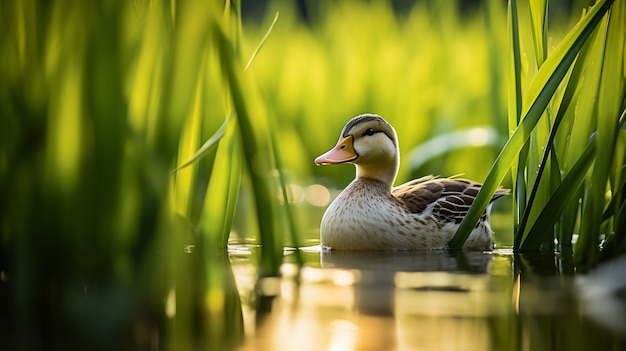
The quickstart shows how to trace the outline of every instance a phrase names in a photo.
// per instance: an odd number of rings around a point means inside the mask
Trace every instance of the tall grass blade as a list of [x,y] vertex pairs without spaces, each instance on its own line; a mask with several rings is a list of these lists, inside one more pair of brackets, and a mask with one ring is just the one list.
[[[287,180],[283,168],[280,152],[280,145],[274,131],[278,129],[278,123],[270,116],[270,126],[269,131],[272,148],[272,152],[278,175],[279,184],[283,200],[284,208],[291,240],[293,246],[300,247],[297,232],[297,227],[295,215],[291,206],[289,192],[287,188]],[[279,16],[279,12],[277,11],[267,31],[251,55],[243,71],[247,71],[267,40],[278,20]],[[299,264],[303,264],[303,259],[300,251],[296,249],[295,254],[296,260]]]
[[279,12],[276,12],[276,13],[272,22],[270,26],[265,34],[253,52],[244,69],[245,72],[250,66],[254,60],[256,56],[263,46],[267,40],[279,18]]
[[[210,43],[210,15],[214,9],[214,4],[210,2],[194,4],[193,3],[179,2],[175,8],[175,14],[171,17],[163,16],[163,22],[175,25],[176,30],[172,32],[171,50],[163,60],[164,74],[160,92],[162,97],[168,97],[160,99],[156,119],[153,124],[154,131],[150,133],[150,144],[155,148],[163,152],[173,153],[172,150],[176,150],[178,136],[171,131],[178,131],[193,104],[195,84],[188,84],[196,81],[204,69],[204,62],[206,62],[206,48]],[[163,4],[164,8],[170,7]],[[169,158],[173,159],[173,154]],[[175,19],[184,19],[179,21]]]
[[530,85],[527,97],[523,105],[524,117],[521,123],[515,130],[495,161],[487,177],[472,206],[463,220],[449,245],[450,249],[461,249],[467,238],[479,220],[499,185],[506,175],[512,163],[528,138],[539,120],[561,81],[566,75],[582,46],[604,16],[613,1],[606,0],[597,2],[587,14],[568,34],[547,59],[540,69]]
[[[581,83],[581,77],[587,63],[587,57],[593,40],[589,40],[581,50],[572,69],[572,71],[567,81],[563,96],[560,102],[548,139],[544,148],[540,166],[528,200],[528,205],[524,212],[517,229],[515,233],[515,247],[520,248],[523,241],[529,233],[525,231],[529,222],[531,210],[537,205],[534,200],[536,195],[539,190],[539,185],[546,169],[545,165],[547,164],[549,155],[555,153],[554,143],[561,124],[574,98]],[[560,164],[554,164],[550,173],[558,173],[554,171],[562,169]],[[556,163],[556,157],[553,157],[554,162]],[[546,205],[544,202],[543,206],[544,210]],[[535,247],[531,249],[539,249],[539,247]],[[586,176],[582,173],[581,177]]]
[[607,32],[604,47],[600,88],[598,92],[597,113],[597,126],[598,150],[595,165],[590,179],[590,183],[583,207],[580,238],[575,253],[576,261],[582,264],[588,264],[596,261],[599,253],[599,244],[602,213],[606,202],[607,189],[613,190],[608,183],[611,170],[614,165],[615,144],[620,128],[618,117],[624,103],[624,30],[626,22],[626,2],[618,0],[609,13]]
[[530,0],[529,3],[530,6],[532,35],[536,62],[538,67],[542,65],[546,58],[548,53],[547,50],[547,35],[546,31],[547,27],[548,4],[548,0]]
[[[197,86],[195,94],[194,105],[190,115],[184,123],[181,133],[178,150],[178,159],[185,159],[192,155],[197,147],[201,135],[201,131],[203,96],[204,91],[203,84],[203,78],[197,80]],[[174,181],[174,191],[172,203],[174,208],[173,211],[187,218],[191,218],[191,210],[197,182],[198,167],[195,166],[177,174]]]
[[255,202],[255,206],[260,232],[260,241],[262,245],[260,267],[262,275],[278,275],[280,265],[282,261],[282,238],[276,230],[275,213],[274,193],[269,189],[272,183],[271,176],[272,153],[267,136],[267,122],[260,111],[253,115],[246,99],[251,95],[245,95],[244,90],[243,79],[238,57],[234,55],[235,51],[233,44],[220,26],[215,26],[214,32],[220,56],[220,63],[226,77],[242,140],[243,151],[245,160],[251,179]]
[[[508,26],[509,34],[509,44],[510,48],[509,57],[510,66],[509,73],[509,99],[508,124],[511,131],[521,122],[522,106],[523,99],[522,90],[522,68],[521,63],[519,23],[517,4],[517,0],[510,0],[508,7],[508,12],[509,22]],[[511,172],[514,178],[512,183],[514,196],[513,203],[513,218],[514,231],[516,231],[521,217],[525,207],[526,192],[524,166],[526,162],[527,152],[527,147],[523,147],[517,160],[512,163]]]
[[553,229],[555,224],[559,219],[561,214],[567,207],[577,196],[580,188],[585,180],[584,176],[592,165],[596,151],[597,146],[596,137],[594,137],[587,146],[583,153],[556,189],[540,213],[537,219],[533,222],[528,235],[525,236],[519,248],[537,250],[545,240],[546,237],[552,237]]
[[242,166],[240,141],[237,132],[236,123],[230,122],[224,136],[219,145],[207,189],[203,213],[201,217],[200,227],[205,234],[211,238],[205,241],[207,245],[212,247],[208,250],[222,249],[226,248],[234,216],[241,180]]
[[[617,188],[617,190],[607,207],[602,220],[610,220],[613,216],[613,233],[607,237],[605,241],[602,244],[602,251],[599,258],[601,260],[615,257],[626,253],[626,201],[624,196],[624,192],[626,187],[626,180],[622,178],[621,183]],[[622,159],[621,173],[626,172],[626,155]]]
[[[277,130],[277,122],[272,118],[270,118],[270,136],[272,144],[272,149],[278,176],[281,193],[283,201],[286,218],[291,241],[291,245],[297,248],[300,247],[300,241],[298,235],[297,224],[296,217],[291,204],[292,196],[291,197],[287,186],[288,182],[284,170],[280,153],[280,144],[276,135],[275,130]],[[305,262],[299,249],[295,251],[296,262],[301,265]]]
[[170,174],[173,174],[182,169],[190,165],[199,160],[208,154],[218,143],[223,137],[228,126],[232,119],[232,113],[230,113],[225,120],[221,125],[209,139],[190,157],[184,162],[171,171]]
[[[524,168],[526,175],[526,181],[525,188],[532,187],[531,192],[525,200],[524,215],[536,215],[531,206],[534,203],[538,203],[545,204],[549,196],[551,183],[547,181],[541,182],[540,171],[548,169],[548,174],[557,174],[549,171],[553,162],[549,163],[546,160],[542,162],[542,154],[551,158],[551,161],[556,159],[554,153],[548,152],[552,149],[553,145],[544,141],[549,138],[551,118],[551,106],[549,103],[544,113],[547,115],[540,119],[528,142],[528,157]],[[548,54],[547,30],[548,24],[548,0],[529,0],[531,26],[535,57],[536,67],[540,68],[544,62]]]

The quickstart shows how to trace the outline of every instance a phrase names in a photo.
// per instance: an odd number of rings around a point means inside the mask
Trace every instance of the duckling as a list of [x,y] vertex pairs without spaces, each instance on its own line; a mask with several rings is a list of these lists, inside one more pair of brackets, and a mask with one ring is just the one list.
[[[364,114],[352,118],[344,127],[334,148],[314,160],[317,165],[327,165],[349,163],[356,165],[356,178],[337,196],[324,213],[320,227],[320,241],[323,249],[340,250],[398,250],[443,249],[449,243],[480,189],[481,184],[472,180],[457,178],[438,178],[431,175],[416,179],[396,187],[392,186],[398,173],[400,158],[396,130],[385,120],[376,114]],[[464,244],[464,249],[489,250],[493,248],[492,230],[488,222],[491,203]],[[509,189],[498,188],[491,201],[509,193]]]

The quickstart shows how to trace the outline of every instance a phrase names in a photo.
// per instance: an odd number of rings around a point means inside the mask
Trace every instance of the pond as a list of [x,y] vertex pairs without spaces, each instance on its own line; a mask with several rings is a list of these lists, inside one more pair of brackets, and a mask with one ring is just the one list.
[[282,267],[283,278],[264,278],[257,282],[256,271],[245,249],[235,248],[231,252],[231,265],[243,304],[245,339],[239,350],[622,350],[626,349],[626,259],[617,260],[588,274],[575,273],[569,257],[552,254],[535,254],[517,255],[509,250],[496,250],[492,252],[466,252],[420,251],[398,252],[327,252],[313,246],[302,251],[306,263],[300,270],[296,264],[287,262]]
[[[486,252],[409,251],[374,252],[323,251],[316,247],[286,249],[280,277],[259,277],[257,245],[231,245],[228,251],[210,251],[215,255],[204,255],[196,248],[186,246],[185,250],[155,251],[129,280],[114,276],[100,279],[62,274],[54,267],[29,282],[37,289],[20,289],[26,280],[8,271],[0,271],[0,350],[262,350],[530,350],[626,350],[626,257],[619,258],[586,272],[576,272],[570,256],[555,254],[518,254],[502,249]],[[179,253],[166,265],[170,251]],[[304,264],[296,264],[299,253]]]

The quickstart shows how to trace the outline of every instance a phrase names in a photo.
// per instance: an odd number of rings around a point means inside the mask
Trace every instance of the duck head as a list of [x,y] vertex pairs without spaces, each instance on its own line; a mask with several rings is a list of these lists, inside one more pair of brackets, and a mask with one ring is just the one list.
[[317,165],[327,165],[347,163],[355,164],[357,171],[357,178],[369,178],[381,181],[391,187],[397,174],[399,165],[399,150],[396,132],[392,126],[380,116],[372,114],[364,114],[356,117],[347,122],[342,131],[335,147],[314,160]]

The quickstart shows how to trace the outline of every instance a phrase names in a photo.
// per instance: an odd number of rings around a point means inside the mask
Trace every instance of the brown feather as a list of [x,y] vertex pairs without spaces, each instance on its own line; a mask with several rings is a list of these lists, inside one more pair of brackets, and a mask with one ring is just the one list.
[[[449,222],[460,223],[468,211],[481,187],[480,183],[465,179],[455,178],[446,178],[442,179],[431,177],[424,177],[395,188],[392,193],[397,198],[403,203],[408,212],[413,213],[421,213],[430,205],[432,205],[432,215],[442,222]],[[492,201],[508,193],[508,189],[503,189],[499,188],[495,193],[491,200]]]

